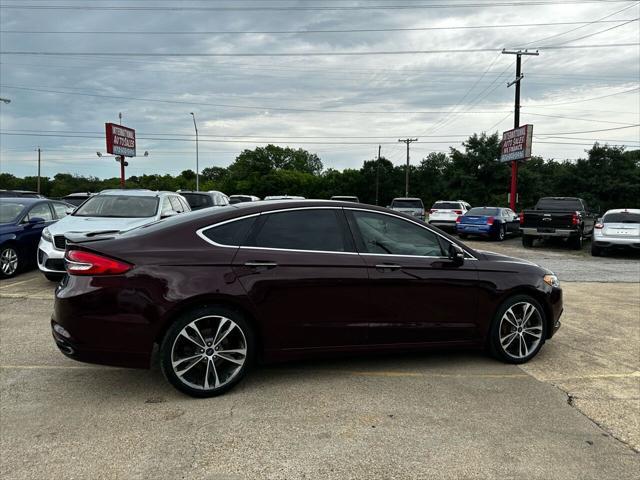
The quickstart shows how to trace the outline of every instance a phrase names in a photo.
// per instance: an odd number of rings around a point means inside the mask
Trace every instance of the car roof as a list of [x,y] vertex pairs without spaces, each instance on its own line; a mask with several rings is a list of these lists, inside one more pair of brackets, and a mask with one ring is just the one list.
[[392,199],[392,201],[399,200],[417,200],[422,201],[421,198],[415,197],[396,197]]
[[22,203],[26,205],[31,205],[37,203],[43,202],[54,201],[45,198],[23,197],[0,197],[0,202],[5,203],[3,202],[16,201]]
[[605,215],[613,213],[625,213],[625,212],[629,213],[640,214],[640,209],[635,209],[631,208],[627,209],[624,208],[620,209],[615,209],[609,210],[605,212]]
[[155,191],[147,189],[108,189],[100,192],[96,195],[112,195],[143,196],[157,196],[169,194],[176,194],[176,192],[164,191]]

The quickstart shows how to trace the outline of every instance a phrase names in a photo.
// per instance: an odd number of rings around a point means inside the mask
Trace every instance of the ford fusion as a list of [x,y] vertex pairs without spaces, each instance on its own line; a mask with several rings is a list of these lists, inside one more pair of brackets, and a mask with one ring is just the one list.
[[523,363],[534,357],[560,326],[562,291],[554,274],[530,262],[476,250],[411,216],[376,207],[345,202],[300,200],[295,201],[249,202],[170,218],[118,234],[97,236],[83,235],[70,236],[65,255],[67,274],[57,289],[51,325],[54,339],[62,353],[76,360],[118,366],[148,368],[156,345],[162,371],[172,385],[191,396],[205,397],[221,394],[238,384],[254,361],[273,362],[319,355],[423,349],[429,347],[458,346],[486,348],[494,357],[509,363]]

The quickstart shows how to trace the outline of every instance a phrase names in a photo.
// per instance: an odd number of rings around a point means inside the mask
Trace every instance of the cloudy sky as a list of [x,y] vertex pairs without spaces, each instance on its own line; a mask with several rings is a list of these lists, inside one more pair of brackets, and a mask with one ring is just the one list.
[[639,33],[640,1],[413,0],[246,0],[86,0],[2,0],[0,7],[0,97],[11,99],[9,104],[0,103],[0,170],[22,176],[36,174],[36,148],[41,146],[44,176],[62,172],[109,177],[118,175],[118,165],[110,158],[98,158],[95,151],[105,151],[104,122],[116,122],[121,111],[124,125],[137,129],[139,155],[147,149],[150,156],[131,159],[128,174],[175,173],[196,166],[192,111],[200,129],[200,167],[229,165],[241,150],[272,142],[317,152],[327,168],[359,167],[363,160],[375,157],[379,143],[385,156],[398,165],[405,161],[406,149],[396,139],[416,136],[420,141],[412,145],[412,162],[434,151],[447,151],[475,132],[501,132],[513,126],[513,89],[505,85],[515,77],[515,56],[500,54],[501,48],[540,48],[540,56],[523,57],[521,124],[534,124],[534,154],[547,158],[578,159],[593,141],[640,147],[640,58]]

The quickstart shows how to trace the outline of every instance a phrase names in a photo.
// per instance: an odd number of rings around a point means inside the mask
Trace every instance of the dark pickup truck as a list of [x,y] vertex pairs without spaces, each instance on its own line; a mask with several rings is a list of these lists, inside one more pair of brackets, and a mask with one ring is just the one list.
[[592,237],[597,215],[589,210],[585,201],[579,198],[571,197],[544,197],[539,200],[534,209],[523,211],[520,215],[520,227],[522,234],[522,242],[524,247],[531,247],[535,239],[544,239],[554,237],[566,238],[568,243],[575,249],[582,249],[584,237]]

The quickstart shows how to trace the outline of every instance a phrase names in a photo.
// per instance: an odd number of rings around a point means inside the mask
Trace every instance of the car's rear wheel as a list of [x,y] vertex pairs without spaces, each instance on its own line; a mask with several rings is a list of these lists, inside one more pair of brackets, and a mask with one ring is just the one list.
[[196,309],[183,314],[168,330],[161,344],[160,351],[161,366],[164,374],[171,384],[179,390],[194,397],[209,397],[223,394],[237,384],[244,376],[252,360],[255,347],[255,338],[250,325],[239,312],[220,306],[209,306]]
[[533,245],[533,237],[522,234],[522,243],[523,247],[528,248],[532,247]]
[[9,278],[15,276],[18,272],[21,265],[21,259],[18,250],[12,245],[2,246],[0,250],[0,276],[3,278]]
[[592,256],[600,256],[603,254],[603,250],[602,248],[595,245],[593,241],[592,240],[591,251]]
[[495,235],[494,239],[498,241],[502,241],[505,239],[506,235],[506,228],[503,224],[502,226],[499,226],[499,228]]
[[537,354],[544,343],[546,336],[546,320],[544,310],[540,304],[532,297],[525,295],[517,295],[507,300],[498,310],[493,320],[489,337],[490,352],[497,358],[508,363],[518,364],[527,362]]

